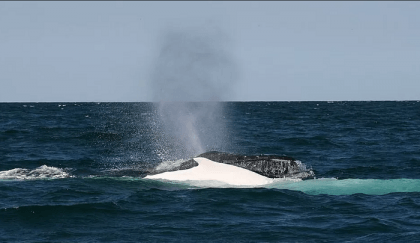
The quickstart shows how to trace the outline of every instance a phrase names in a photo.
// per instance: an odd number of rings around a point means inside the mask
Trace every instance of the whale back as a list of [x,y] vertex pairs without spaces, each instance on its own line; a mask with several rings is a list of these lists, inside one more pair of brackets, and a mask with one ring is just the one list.
[[198,157],[203,157],[216,162],[233,165],[239,167],[246,169],[267,177],[272,178],[297,177],[295,176],[302,173],[302,169],[301,164],[297,162],[294,158],[286,156],[268,155],[237,155],[225,153],[215,151],[211,151],[199,155]]
[[[291,157],[286,156],[268,155],[237,155],[215,151],[211,151],[198,155],[197,158],[201,157],[216,162],[236,166],[256,173],[269,178],[300,178],[302,179],[311,178],[315,175],[311,170],[307,170],[305,166],[298,161]],[[150,172],[151,175],[171,171],[186,170],[198,166],[198,164],[194,159],[190,159],[181,163],[177,166],[160,170],[155,169]]]

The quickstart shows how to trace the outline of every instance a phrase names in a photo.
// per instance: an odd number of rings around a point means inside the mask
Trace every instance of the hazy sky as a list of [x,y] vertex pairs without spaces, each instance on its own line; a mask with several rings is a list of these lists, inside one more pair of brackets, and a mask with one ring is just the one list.
[[[207,61],[195,67],[195,74],[200,80],[199,70],[217,79],[212,73],[222,72],[230,74],[222,79],[227,91],[223,100],[259,101],[332,100],[420,100],[420,2],[358,2],[270,2],[172,2],[81,2],[46,2],[0,2],[0,102],[27,101],[152,101],[154,93],[152,88],[156,73],[167,72],[159,78],[171,78],[171,71],[182,69],[173,65],[169,68],[162,54],[167,46],[171,46],[169,32],[184,33],[189,41],[198,36],[202,39],[200,44],[182,46],[179,52],[171,50],[171,58],[203,48],[213,51],[210,69],[206,69]],[[176,79],[193,79],[188,71],[176,73]],[[195,60],[188,56],[183,64]],[[216,47],[208,47],[210,43],[218,43]],[[224,62],[214,63],[222,57]],[[188,66],[180,65],[187,70]]]

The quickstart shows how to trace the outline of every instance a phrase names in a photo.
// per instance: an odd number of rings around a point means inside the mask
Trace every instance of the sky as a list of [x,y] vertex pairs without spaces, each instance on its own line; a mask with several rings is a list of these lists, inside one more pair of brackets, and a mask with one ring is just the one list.
[[222,101],[328,101],[351,100],[420,100],[420,6],[420,2],[414,1],[401,2],[397,1],[296,2],[268,1],[197,2],[189,1],[175,2],[115,1],[69,1],[17,2],[0,2],[0,102],[106,102],[159,101],[166,97],[200,99],[214,99]]

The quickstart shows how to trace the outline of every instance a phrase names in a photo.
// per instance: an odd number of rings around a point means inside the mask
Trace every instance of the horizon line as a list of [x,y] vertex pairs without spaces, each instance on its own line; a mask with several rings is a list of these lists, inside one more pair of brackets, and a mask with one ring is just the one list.
[[197,103],[218,102],[223,103],[246,102],[420,102],[420,98],[419,100],[409,99],[411,100],[254,100],[244,101],[240,100],[234,101],[235,100],[229,101],[0,101],[0,103],[163,103],[161,102],[170,103]]

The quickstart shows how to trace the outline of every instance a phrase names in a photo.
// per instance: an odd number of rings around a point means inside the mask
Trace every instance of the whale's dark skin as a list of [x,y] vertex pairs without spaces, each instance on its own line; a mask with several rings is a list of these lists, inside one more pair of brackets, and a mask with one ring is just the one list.
[[201,154],[196,157],[203,157],[216,162],[232,165],[246,169],[267,177],[272,178],[282,178],[289,175],[300,172],[299,167],[294,158],[289,157],[285,156],[265,155],[249,156],[241,155],[237,155],[212,151]]
[[[256,155],[250,156],[230,154],[216,151],[211,151],[195,156],[206,158],[212,161],[231,165],[246,169],[270,178],[298,178],[305,179],[314,177],[314,173],[310,170],[301,171],[302,169],[294,158],[286,156],[268,155]],[[189,169],[199,165],[193,158],[189,160],[184,162],[178,167],[163,171],[153,171],[149,174],[156,174],[169,171],[173,171]]]

